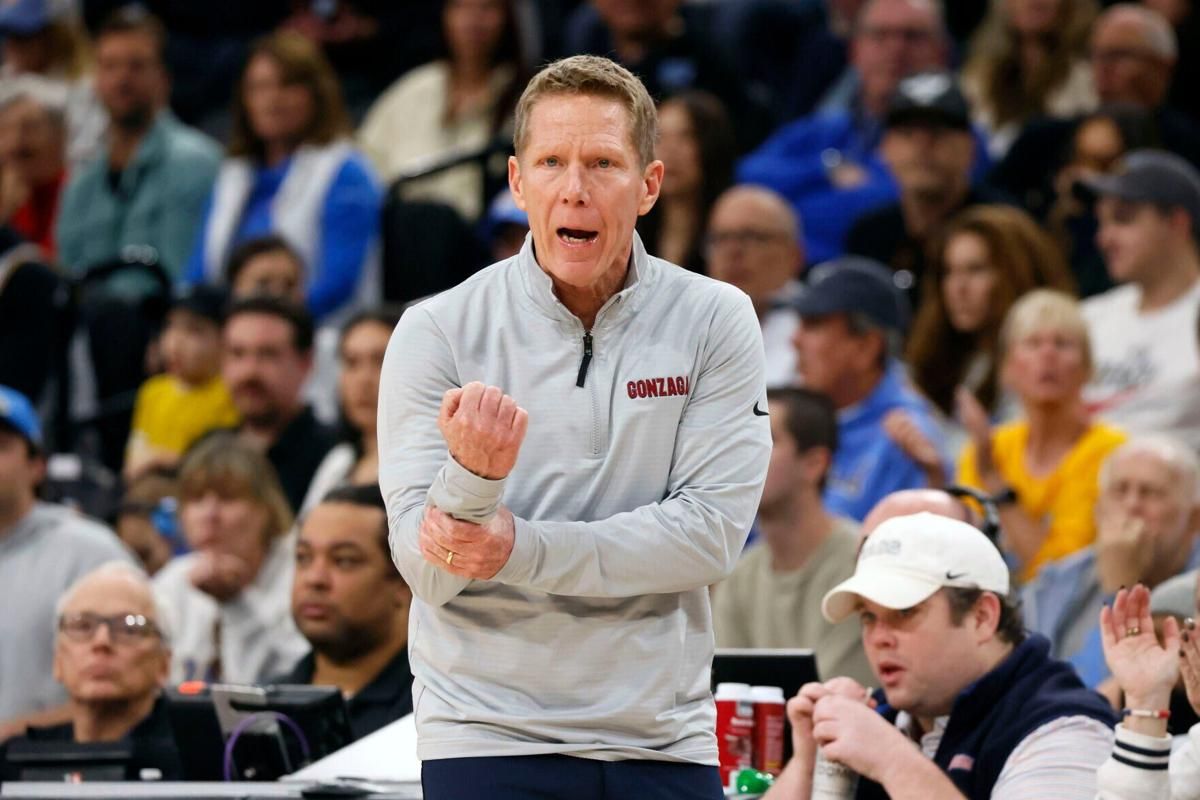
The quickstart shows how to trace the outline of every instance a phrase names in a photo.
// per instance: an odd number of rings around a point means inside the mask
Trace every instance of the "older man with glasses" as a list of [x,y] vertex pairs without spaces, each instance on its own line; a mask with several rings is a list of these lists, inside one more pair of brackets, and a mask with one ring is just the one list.
[[59,599],[53,675],[67,689],[70,721],[61,725],[28,729],[25,737],[9,741],[5,757],[0,760],[0,777],[17,780],[22,776],[13,756],[15,751],[26,751],[33,744],[40,753],[51,753],[62,744],[122,742],[132,747],[127,775],[134,777],[156,769],[162,778],[180,778],[182,770],[160,690],[167,678],[170,660],[169,643],[158,614],[148,579],[135,567],[122,562],[110,562],[83,576]]

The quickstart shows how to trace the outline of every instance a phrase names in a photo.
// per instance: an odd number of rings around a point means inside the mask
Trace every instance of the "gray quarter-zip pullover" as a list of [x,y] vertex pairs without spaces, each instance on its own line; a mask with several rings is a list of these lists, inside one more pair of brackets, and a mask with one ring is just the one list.
[[[550,278],[536,263],[530,237],[521,253],[406,311],[390,342],[382,371],[379,402],[380,483],[388,506],[392,557],[414,593],[409,642],[414,679],[413,693],[421,759],[561,753],[607,760],[633,758],[716,764],[715,710],[708,684],[713,642],[708,587],[732,572],[757,508],[771,447],[763,375],[763,344],[752,304],[740,291],[647,255],[636,233],[626,286],[605,304],[590,332],[556,299]],[[473,381],[499,386],[529,413],[529,429],[513,472],[500,482],[478,478],[451,459],[435,422],[444,391]],[[501,501],[515,514],[515,543],[509,561],[491,581],[461,579],[423,560],[417,532],[427,502],[461,519],[486,521]]]

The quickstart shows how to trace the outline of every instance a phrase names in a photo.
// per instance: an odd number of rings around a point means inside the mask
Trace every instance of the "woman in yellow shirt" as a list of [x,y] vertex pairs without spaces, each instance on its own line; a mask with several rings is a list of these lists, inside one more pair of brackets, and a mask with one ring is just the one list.
[[970,393],[961,389],[958,396],[959,414],[971,437],[960,458],[957,481],[1007,499],[1001,504],[1002,546],[1020,563],[1019,580],[1029,581],[1043,564],[1084,548],[1095,539],[1094,507],[1098,498],[1098,469],[1108,454],[1126,439],[1120,430],[1089,419],[1080,395],[1091,374],[1092,364],[1087,328],[1074,297],[1052,290],[1034,290],[1017,302],[1008,314],[1001,332],[1002,377],[1008,389],[1017,397],[1023,412],[1021,420],[992,428],[986,412]]

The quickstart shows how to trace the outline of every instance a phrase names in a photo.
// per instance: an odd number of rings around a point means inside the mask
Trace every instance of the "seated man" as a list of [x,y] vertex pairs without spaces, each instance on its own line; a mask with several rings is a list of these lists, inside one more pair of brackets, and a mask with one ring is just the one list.
[[823,496],[830,512],[861,520],[882,497],[899,489],[923,487],[928,483],[926,471],[885,432],[884,419],[895,410],[905,411],[927,440],[936,444],[940,439],[930,415],[929,404],[911,388],[895,355],[900,351],[910,312],[904,293],[896,287],[891,270],[869,259],[847,257],[812,268],[794,306],[802,318],[793,341],[798,353],[798,370],[803,386],[828,395],[838,412],[838,445]]
[[331,491],[303,520],[296,546],[296,562],[292,596],[292,612],[296,625],[313,648],[292,671],[275,682],[338,686],[347,698],[352,731],[358,739],[412,712],[411,684],[413,679],[407,655],[407,626],[411,592],[390,560],[386,509],[378,485],[348,485]]
[[1200,466],[1194,453],[1173,440],[1162,436],[1146,436],[1128,441],[1109,456],[1100,472],[1100,497],[1096,508],[1097,538],[1094,545],[1045,565],[1036,578],[1022,589],[1023,608],[1031,630],[1052,639],[1052,653],[1073,663],[1086,685],[1096,686],[1108,676],[1097,622],[1100,609],[1120,588],[1142,583],[1151,589],[1198,563],[1197,534],[1200,529],[1200,506],[1197,502],[1197,489],[1200,485]]
[[107,561],[134,559],[111,530],[63,506],[39,501],[37,493],[45,473],[42,433],[36,414],[28,398],[8,387],[0,385],[0,610],[0,734],[0,741],[23,731],[28,724],[45,725],[60,723],[68,719],[63,688],[52,678],[55,602],[75,580]]
[[870,671],[858,635],[847,626],[833,626],[815,612],[820,599],[828,590],[852,573],[859,535],[856,523],[825,511],[820,495],[837,448],[837,419],[829,399],[808,389],[769,389],[768,398],[773,447],[757,519],[762,538],[746,551],[731,575],[714,591],[713,614],[717,646],[765,648],[805,647],[814,649],[822,676],[846,675],[862,682],[870,680]]
[[818,744],[824,757],[862,775],[857,797],[928,798],[1052,797],[1090,799],[1096,795],[1095,772],[1111,750],[1114,714],[1099,696],[1086,690],[1068,665],[1049,658],[1049,641],[1038,635],[1026,635],[1019,611],[1010,599],[1010,574],[999,551],[982,532],[963,522],[927,512],[887,519],[866,538],[854,575],[826,595],[821,608],[827,619],[838,623],[854,613],[859,617],[864,647],[882,689],[869,696],[863,687],[849,679],[807,684],[789,704],[795,754],[768,796],[773,800],[810,798]]
[[[144,775],[146,770],[156,770],[162,779],[181,779],[182,769],[160,690],[167,678],[170,656],[167,635],[162,628],[149,581],[139,569],[124,562],[108,562],[79,579],[60,597],[53,674],[68,692],[69,722],[49,727],[29,727],[25,737],[9,740],[7,753],[36,742],[40,753],[52,752],[58,743],[129,742],[133,751],[126,777]],[[17,779],[16,765],[0,757],[0,778]]]

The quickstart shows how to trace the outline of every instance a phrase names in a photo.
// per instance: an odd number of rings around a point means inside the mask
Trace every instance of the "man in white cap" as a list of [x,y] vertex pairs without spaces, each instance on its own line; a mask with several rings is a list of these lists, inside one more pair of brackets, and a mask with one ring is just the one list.
[[1114,714],[1099,696],[1085,689],[1069,665],[1050,659],[1047,639],[1025,632],[1019,610],[1010,602],[1010,574],[998,550],[982,532],[962,521],[924,512],[884,520],[865,540],[854,575],[830,591],[821,604],[827,620],[837,623],[856,613],[862,628],[864,649],[882,689],[872,694],[849,678],[807,684],[788,704],[795,754],[769,796],[773,800],[809,799],[818,745],[826,759],[843,764],[861,776],[856,798],[1094,798],[1095,774],[1111,748]]

